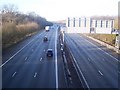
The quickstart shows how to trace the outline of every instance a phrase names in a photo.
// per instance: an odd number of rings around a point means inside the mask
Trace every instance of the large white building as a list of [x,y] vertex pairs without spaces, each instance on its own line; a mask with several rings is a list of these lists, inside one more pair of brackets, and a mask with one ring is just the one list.
[[114,24],[114,19],[105,19],[101,18],[103,19],[97,18],[88,18],[84,17],[80,18],[79,17],[77,18],[73,17],[73,18],[68,17],[70,18],[67,18],[66,23],[67,30],[65,31],[68,33],[100,33],[111,34],[113,30]]

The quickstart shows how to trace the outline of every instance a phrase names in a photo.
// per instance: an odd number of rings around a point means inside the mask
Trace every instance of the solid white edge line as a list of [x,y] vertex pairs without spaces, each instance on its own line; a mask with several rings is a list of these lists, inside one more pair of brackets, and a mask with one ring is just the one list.
[[[21,51],[27,46],[34,40],[39,36],[39,35],[33,39],[27,44],[24,46],[14,54],[7,60],[6,61],[6,62],[1,65],[0,64],[0,69],[2,67],[13,58]],[[40,35],[41,35],[41,34],[40,33]]]
[[72,53],[71,54],[72,56],[74,61],[78,68],[80,72],[80,74],[81,74],[84,81],[88,89],[90,90],[90,88],[87,82],[87,81],[84,76],[80,68],[79,67],[78,63],[77,62]]
[[118,62],[120,62],[119,60],[111,55],[100,48],[96,45],[92,43],[86,39],[82,37],[82,38],[91,44],[96,47],[100,50],[104,52],[104,53],[108,55],[114,59]]
[[[69,47],[68,47],[73,58],[73,60],[75,63],[80,73],[81,74],[84,81],[88,89],[89,90],[90,90],[90,88],[87,82],[87,81],[84,76],[76,60],[73,54],[72,53],[72,52]],[[73,65],[74,65],[74,64],[73,63]],[[80,78],[80,77],[79,76],[79,78]]]
[[55,42],[55,69],[56,81],[56,89],[58,89],[58,72],[57,59],[57,29],[56,29]]

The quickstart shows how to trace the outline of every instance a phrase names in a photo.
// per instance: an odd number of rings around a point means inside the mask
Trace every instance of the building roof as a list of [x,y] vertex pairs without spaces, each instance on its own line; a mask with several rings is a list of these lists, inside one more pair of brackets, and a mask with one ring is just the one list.
[[100,20],[113,20],[117,17],[111,16],[92,16],[91,19]]

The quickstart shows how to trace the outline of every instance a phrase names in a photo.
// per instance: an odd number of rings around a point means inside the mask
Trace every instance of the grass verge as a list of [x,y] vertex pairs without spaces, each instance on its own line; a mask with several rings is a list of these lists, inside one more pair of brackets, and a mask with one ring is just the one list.
[[104,42],[110,45],[115,46],[116,35],[114,34],[86,34],[86,35],[94,38]]

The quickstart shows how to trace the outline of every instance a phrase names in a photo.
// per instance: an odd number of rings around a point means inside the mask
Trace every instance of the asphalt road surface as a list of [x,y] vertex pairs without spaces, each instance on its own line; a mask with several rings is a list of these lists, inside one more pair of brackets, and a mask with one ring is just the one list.
[[[4,50],[2,54],[3,58],[3,62],[0,68],[2,68],[2,88],[61,88],[66,87],[66,84],[65,71],[64,71],[62,59],[60,55],[59,56],[56,54],[60,52],[58,50],[57,52],[58,38],[58,28],[56,27],[53,29],[52,29],[48,32],[43,31],[21,42],[16,45],[11,47],[6,50]],[[47,49],[53,49],[53,57],[47,57],[46,54]],[[45,36],[49,37],[47,42],[43,42],[44,35]]]
[[[2,52],[2,58],[3,62],[0,66],[1,69],[2,67],[2,87],[5,88],[66,88],[67,86],[66,74],[65,72],[63,60],[62,55],[60,49],[59,34],[58,27],[55,27],[48,32],[44,31],[42,31],[33,36],[32,36],[13,46],[7,49]],[[79,76],[84,83],[87,89],[88,88],[118,88],[119,84],[118,78],[120,73],[119,69],[118,71],[119,65],[119,56],[116,54],[95,42],[86,38],[83,36],[79,34],[65,34],[65,41],[68,48],[69,48],[77,67],[79,71]],[[47,57],[46,54],[47,49],[53,49],[53,57]],[[48,36],[48,41],[46,42],[43,41],[44,36]],[[74,85],[76,80],[74,78],[73,83],[74,87],[76,86]]]
[[76,62],[80,73],[86,85],[86,88],[118,88],[119,85],[118,76],[120,73],[118,63],[120,63],[119,60],[120,55],[119,57],[118,55],[113,53],[113,54],[108,50],[106,49],[104,50],[105,47],[99,45],[99,44],[92,41],[91,41],[83,36],[79,34],[65,34],[65,40],[74,58],[75,62]]

